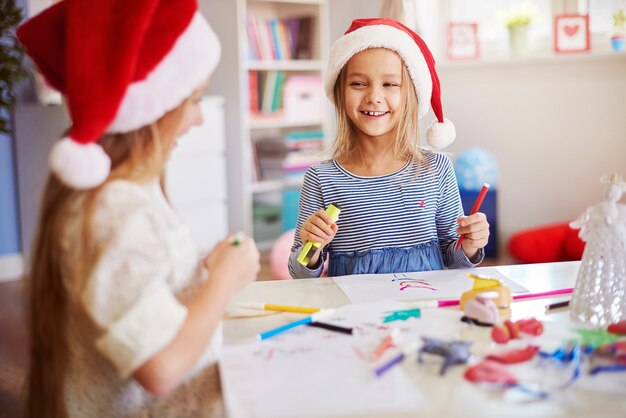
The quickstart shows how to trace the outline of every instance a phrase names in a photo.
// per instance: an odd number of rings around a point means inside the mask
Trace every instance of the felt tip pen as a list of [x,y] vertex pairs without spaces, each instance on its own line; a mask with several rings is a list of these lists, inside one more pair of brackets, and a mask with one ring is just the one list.
[[[489,188],[490,187],[488,183],[484,183],[480,192],[475,202],[471,212],[470,215],[472,215],[478,212],[486,194]],[[464,238],[464,235],[461,235],[461,236],[457,242],[455,249],[455,251],[459,249]]]
[[[307,241],[303,247],[298,257],[297,256],[297,261],[304,266],[307,266],[315,253],[319,248],[321,244],[320,242]],[[327,214],[334,224],[338,220],[341,209],[339,205],[335,203],[330,203],[326,210]]]
[[351,335],[354,333],[354,328],[346,327],[333,324],[316,321],[315,322],[309,323],[308,326],[315,327],[317,327],[323,329],[340,333]]
[[261,302],[241,302],[237,305],[241,308],[263,310],[269,310],[287,312],[302,313],[306,313],[310,314],[318,312],[322,309],[314,307],[304,307],[287,305],[283,305],[269,304]]
[[241,244],[246,238],[246,235],[242,232],[239,232],[235,233],[231,241],[231,243],[233,246],[237,246]]
[[314,322],[321,317],[325,316],[331,313],[334,310],[330,309],[328,310],[322,310],[312,315],[290,323],[274,328],[264,332],[257,335],[257,340],[264,340],[281,333],[302,325],[306,325]]
[[457,299],[450,299],[448,300],[423,300],[412,302],[409,305],[413,308],[438,308],[459,305],[460,301]]
[[546,311],[550,311],[555,310],[562,308],[565,308],[569,306],[570,302],[569,300],[565,300],[567,301],[563,301],[546,305]]
[[[555,296],[569,294],[573,293],[573,288],[564,288],[541,292],[533,292],[518,294],[512,296],[513,301],[526,300],[524,299]],[[448,299],[446,300],[424,300],[412,302],[408,305],[415,308],[442,307],[456,306],[460,304],[460,299]]]
[[380,378],[385,373],[396,365],[401,363],[411,352],[417,349],[417,344],[412,344],[404,349],[398,354],[390,359],[386,362],[382,364],[374,370],[375,375]]

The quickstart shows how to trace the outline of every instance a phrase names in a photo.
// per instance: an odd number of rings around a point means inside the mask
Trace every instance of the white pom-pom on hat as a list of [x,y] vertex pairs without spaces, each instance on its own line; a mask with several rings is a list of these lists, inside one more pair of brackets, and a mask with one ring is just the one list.
[[49,155],[49,164],[52,172],[66,185],[76,189],[83,190],[95,187],[103,183],[107,178],[110,172],[111,160],[99,144],[95,143],[83,144],[77,142],[69,138],[64,138],[54,145]]
[[448,118],[443,118],[443,123],[442,123],[435,119],[427,129],[426,134],[428,144],[432,147],[438,149],[444,148],[451,144],[456,139],[456,132],[454,124]]

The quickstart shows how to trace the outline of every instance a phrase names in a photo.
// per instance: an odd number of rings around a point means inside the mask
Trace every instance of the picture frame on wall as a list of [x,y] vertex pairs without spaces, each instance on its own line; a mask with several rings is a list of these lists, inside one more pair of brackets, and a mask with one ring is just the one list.
[[447,34],[448,34],[447,53],[448,58],[452,60],[467,59],[477,59],[480,55],[480,45],[478,37],[478,23],[472,22],[449,22]]
[[583,52],[590,51],[591,47],[590,41],[589,20],[589,15],[576,14],[555,15],[554,22],[554,50],[558,53]]

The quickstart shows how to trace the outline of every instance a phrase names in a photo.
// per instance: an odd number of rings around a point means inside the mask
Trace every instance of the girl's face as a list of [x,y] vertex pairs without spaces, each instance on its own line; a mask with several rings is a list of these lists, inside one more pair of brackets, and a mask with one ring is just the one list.
[[203,118],[200,107],[200,102],[202,98],[203,94],[207,87],[209,81],[207,80],[193,92],[192,96],[182,105],[182,114],[179,120],[176,120],[175,130],[171,136],[167,150],[168,157],[177,144],[178,138],[182,136],[195,126],[199,126],[203,124]]
[[198,88],[196,89],[190,98],[188,104],[185,108],[183,115],[176,137],[177,138],[187,133],[193,126],[199,126],[203,124],[203,118],[201,112],[200,105],[199,105],[203,95],[208,85],[208,80]]
[[356,130],[357,140],[378,139],[392,141],[395,137],[395,130],[398,126],[402,97],[402,70],[403,62],[395,52],[382,48],[376,48],[363,51],[353,56],[346,65],[346,75],[344,103],[345,110]]

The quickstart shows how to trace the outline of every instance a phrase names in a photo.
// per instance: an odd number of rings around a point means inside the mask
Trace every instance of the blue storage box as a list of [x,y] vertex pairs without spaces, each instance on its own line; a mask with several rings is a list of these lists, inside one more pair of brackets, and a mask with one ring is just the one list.
[[[497,190],[493,189],[489,189],[478,211],[485,214],[490,225],[490,232],[489,241],[485,249],[485,257],[496,258],[497,256],[497,207],[496,203],[497,195]],[[460,190],[460,194],[463,208],[466,215],[469,215],[480,192],[481,191],[474,191]]]

